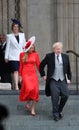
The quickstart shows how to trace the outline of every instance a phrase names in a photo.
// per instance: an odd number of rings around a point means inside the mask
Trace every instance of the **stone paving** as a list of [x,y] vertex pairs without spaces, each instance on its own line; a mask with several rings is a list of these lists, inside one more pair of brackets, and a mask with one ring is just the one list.
[[[9,93],[5,94],[2,92],[0,95],[0,103],[4,104],[8,108],[9,112],[10,113],[8,118],[3,122],[5,129],[6,130],[38,130],[78,130],[79,128],[79,95],[70,95],[69,99],[63,111],[64,112],[64,116],[63,119],[62,119],[57,122],[54,121],[52,115],[52,110],[51,101],[50,97],[46,97],[45,95],[40,93],[40,99],[36,106],[36,116],[34,116],[34,117],[29,114],[31,113],[27,111],[25,107],[26,103],[23,103],[19,102],[19,92],[13,92],[13,94],[10,94],[10,90],[9,89]],[[1,89],[0,91],[1,93]]]

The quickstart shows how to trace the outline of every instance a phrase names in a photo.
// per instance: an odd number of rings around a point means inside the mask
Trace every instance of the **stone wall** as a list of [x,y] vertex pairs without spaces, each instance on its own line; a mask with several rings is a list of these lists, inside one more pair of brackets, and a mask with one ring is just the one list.
[[[64,45],[64,51],[69,50],[69,49],[72,50],[77,51],[75,52],[79,53],[79,0],[57,0],[57,39],[58,41],[62,41]],[[76,59],[74,55],[72,54],[70,54],[70,58],[72,71],[73,79],[72,77],[72,82],[73,82],[75,78],[76,68],[75,63]]]
[[[0,33],[4,32],[5,33],[10,33],[11,31],[11,27],[10,29],[11,23],[11,18],[18,17],[20,20],[23,26],[23,31],[26,35],[27,40],[30,36],[35,35],[36,37],[36,49],[38,50],[41,60],[45,55],[45,54],[51,51],[52,51],[52,44],[57,41],[62,41],[64,46],[63,50],[65,51],[70,49],[76,51],[78,54],[79,52],[79,11],[79,0],[0,0]],[[75,60],[76,59],[75,56],[73,54],[69,54],[70,58],[72,71],[73,77],[73,81],[75,81],[75,67],[76,69]],[[19,7],[16,7],[17,6]]]

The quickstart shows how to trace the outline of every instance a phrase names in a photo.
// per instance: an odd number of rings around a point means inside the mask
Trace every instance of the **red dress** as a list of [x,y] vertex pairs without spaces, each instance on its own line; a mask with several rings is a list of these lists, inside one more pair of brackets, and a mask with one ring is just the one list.
[[22,59],[24,55],[24,52],[20,54],[20,71],[19,72],[22,77],[22,84],[20,92],[20,101],[26,101],[30,99],[33,100],[38,101],[39,99],[39,87],[38,83],[37,68],[39,70],[40,61],[39,58],[38,53],[36,52],[29,53],[28,56],[27,62],[23,62]]

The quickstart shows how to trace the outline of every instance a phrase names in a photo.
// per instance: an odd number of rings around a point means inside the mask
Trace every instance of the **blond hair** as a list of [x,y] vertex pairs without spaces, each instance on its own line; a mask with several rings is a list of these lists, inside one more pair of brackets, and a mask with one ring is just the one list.
[[27,53],[26,51],[22,59],[23,62],[27,62],[28,55],[28,51]]
[[[29,51],[25,52],[25,53],[22,59],[23,62],[27,62]],[[35,45],[33,43],[34,48],[33,52],[36,52],[35,47]]]

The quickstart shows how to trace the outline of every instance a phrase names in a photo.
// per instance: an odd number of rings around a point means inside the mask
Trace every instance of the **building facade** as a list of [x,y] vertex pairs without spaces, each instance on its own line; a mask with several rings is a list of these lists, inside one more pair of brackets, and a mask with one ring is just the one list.
[[[41,59],[45,56],[45,54],[52,51],[52,44],[57,41],[59,41],[63,42],[64,50],[65,53],[68,50],[73,50],[78,53],[79,53],[79,0],[0,0],[0,33],[2,33],[2,32],[6,34],[11,32],[11,18],[16,18],[20,20],[23,26],[23,28],[22,30],[25,34],[27,39],[33,35],[37,36],[36,37],[36,47],[40,55]],[[76,58],[73,54],[69,54],[71,63],[72,73],[72,82],[75,82],[76,68],[76,61],[75,63]]]

